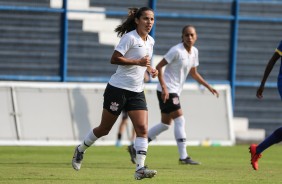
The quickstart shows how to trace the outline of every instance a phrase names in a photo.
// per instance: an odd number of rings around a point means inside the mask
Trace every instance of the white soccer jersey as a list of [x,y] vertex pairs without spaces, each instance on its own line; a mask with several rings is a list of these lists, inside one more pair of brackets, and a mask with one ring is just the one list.
[[[188,53],[183,44],[184,43],[179,43],[171,48],[165,55],[164,58],[168,63],[165,68],[163,77],[169,93],[176,93],[180,95],[187,77],[192,67],[197,67],[199,64],[198,54],[198,50],[194,45],[191,49],[191,53]],[[158,91],[162,91],[160,84],[160,83],[156,86]]]
[[[113,74],[109,82],[110,85],[120,88],[135,92],[142,92],[144,89],[144,75],[147,68],[143,66],[133,65],[118,65],[118,67],[115,74]],[[156,42],[154,40],[149,34],[145,43],[138,34],[136,30],[130,32],[123,35],[119,43],[116,47],[115,50],[121,53],[125,58],[132,59],[139,59],[147,55],[151,58],[152,56],[154,43]]]

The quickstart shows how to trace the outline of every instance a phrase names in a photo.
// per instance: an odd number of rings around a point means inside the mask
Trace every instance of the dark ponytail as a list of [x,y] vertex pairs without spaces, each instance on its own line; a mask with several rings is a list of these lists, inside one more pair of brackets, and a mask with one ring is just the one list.
[[135,27],[137,26],[135,22],[135,18],[139,19],[144,11],[152,11],[154,10],[148,7],[143,7],[139,9],[137,8],[129,8],[128,15],[127,19],[120,25],[116,27],[115,32],[117,32],[117,36],[121,37],[122,36],[126,33],[127,33],[137,28]]

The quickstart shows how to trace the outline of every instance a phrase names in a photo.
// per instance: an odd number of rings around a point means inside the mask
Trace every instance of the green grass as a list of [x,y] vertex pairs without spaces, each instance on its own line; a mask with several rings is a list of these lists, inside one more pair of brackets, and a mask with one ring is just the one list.
[[276,145],[265,151],[259,165],[260,167],[259,171],[252,170],[249,160],[248,145],[241,145],[230,147],[187,147],[188,151],[193,159],[202,162],[202,165],[197,166],[187,165],[178,165],[178,155],[176,146],[149,146],[146,162],[150,168],[155,169],[159,172],[155,178],[136,181],[133,177],[135,165],[131,164],[128,153],[126,151],[126,147],[117,148],[113,146],[95,146],[88,149],[81,169],[79,172],[72,169],[71,163],[74,147],[40,147],[6,146],[0,147],[0,183],[11,184],[17,183],[22,184],[53,183],[51,184],[88,184],[114,184],[141,183],[176,184],[180,183],[203,184],[208,184],[212,183],[219,184],[238,183],[242,184],[255,183],[282,183],[282,177],[281,173],[282,163],[282,145]]

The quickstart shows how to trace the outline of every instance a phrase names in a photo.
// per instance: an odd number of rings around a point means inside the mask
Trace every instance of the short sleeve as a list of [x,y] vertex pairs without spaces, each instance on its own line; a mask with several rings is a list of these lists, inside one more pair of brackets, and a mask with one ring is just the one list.
[[115,50],[119,52],[124,56],[127,51],[132,47],[133,43],[133,38],[126,34],[120,39],[120,40],[119,44],[115,47]]
[[282,40],[281,40],[278,46],[275,51],[281,56],[282,56]]
[[165,54],[164,59],[169,63],[170,63],[174,60],[176,59],[179,54],[175,48],[176,47],[173,47]]
[[197,67],[199,64],[199,53],[197,48],[195,48],[195,59],[194,66],[192,67]]

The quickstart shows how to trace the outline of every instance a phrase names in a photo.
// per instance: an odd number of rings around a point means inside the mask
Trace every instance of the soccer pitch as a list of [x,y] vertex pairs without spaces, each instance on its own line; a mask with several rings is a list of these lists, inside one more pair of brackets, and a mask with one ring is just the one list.
[[149,146],[146,163],[149,167],[158,171],[157,176],[151,179],[144,179],[140,181],[135,180],[133,176],[135,167],[131,162],[125,146],[118,148],[111,146],[94,146],[87,150],[80,172],[73,170],[71,163],[74,147],[44,147],[4,146],[0,147],[0,183],[11,184],[17,183],[24,184],[50,183],[55,184],[70,184],[75,183],[88,184],[115,184],[140,183],[172,184],[176,183],[207,184],[214,183],[219,184],[236,183],[240,184],[255,183],[282,183],[282,177],[281,172],[282,164],[281,157],[282,149],[281,145],[276,145],[265,151],[261,160],[259,161],[260,167],[258,171],[254,171],[251,167],[250,162],[250,156],[248,152],[248,145],[241,145],[229,147],[188,147],[188,152],[192,158],[203,163],[200,165],[178,165],[178,155],[176,146]]

